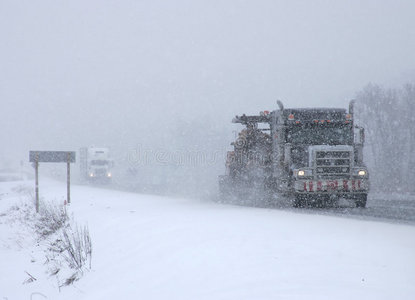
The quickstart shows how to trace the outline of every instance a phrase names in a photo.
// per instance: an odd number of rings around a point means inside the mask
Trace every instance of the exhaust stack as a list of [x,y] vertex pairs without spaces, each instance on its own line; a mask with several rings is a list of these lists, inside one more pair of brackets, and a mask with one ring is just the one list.
[[354,99],[352,99],[349,104],[349,114],[353,115],[354,111],[354,107],[356,100]]
[[284,110],[284,107],[281,101],[279,100],[277,100],[277,105],[278,105],[281,112]]

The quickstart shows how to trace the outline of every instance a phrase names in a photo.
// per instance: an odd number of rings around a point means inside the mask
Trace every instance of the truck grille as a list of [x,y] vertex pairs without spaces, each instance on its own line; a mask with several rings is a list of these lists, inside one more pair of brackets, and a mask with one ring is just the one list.
[[351,155],[351,151],[316,151],[315,162],[316,172],[317,178],[326,178],[335,177],[344,178],[350,176]]
[[95,172],[96,176],[105,176],[107,172],[106,173],[106,169],[95,169]]

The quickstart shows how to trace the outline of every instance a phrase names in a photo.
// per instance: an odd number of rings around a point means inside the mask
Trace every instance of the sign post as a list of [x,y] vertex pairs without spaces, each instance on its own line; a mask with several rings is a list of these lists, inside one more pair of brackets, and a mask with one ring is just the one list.
[[35,163],[34,161],[35,167],[35,188],[36,206],[36,211],[38,214],[39,210],[39,189],[38,172],[38,168],[39,164],[38,159],[38,155],[36,152]]
[[70,161],[71,155],[69,151],[67,154],[67,202],[69,205],[70,201]]
[[70,163],[75,163],[75,152],[71,151],[29,151],[29,161],[34,163],[35,171],[35,182],[36,204],[36,212],[39,212],[39,189],[38,174],[39,162],[67,162],[67,203],[70,203]]

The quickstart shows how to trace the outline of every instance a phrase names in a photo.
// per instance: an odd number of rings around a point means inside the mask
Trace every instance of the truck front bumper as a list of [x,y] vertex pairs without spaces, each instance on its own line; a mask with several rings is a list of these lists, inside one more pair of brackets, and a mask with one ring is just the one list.
[[294,189],[296,193],[328,193],[333,194],[342,193],[367,193],[369,190],[369,183],[368,179],[361,178],[363,179],[341,179],[309,180],[296,180],[294,183]]

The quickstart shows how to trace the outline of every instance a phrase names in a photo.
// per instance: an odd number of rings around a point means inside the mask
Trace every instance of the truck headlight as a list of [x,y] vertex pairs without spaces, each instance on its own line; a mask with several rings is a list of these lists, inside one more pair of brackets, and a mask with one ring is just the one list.
[[356,168],[353,170],[353,174],[354,176],[363,177],[367,177],[368,175],[368,173],[366,169],[362,168]]
[[359,170],[358,173],[359,176],[364,176],[368,173],[364,170]]
[[299,170],[294,170],[294,174],[296,174],[296,176],[300,178],[307,177],[311,177],[312,175],[312,170],[310,169],[297,169]]

